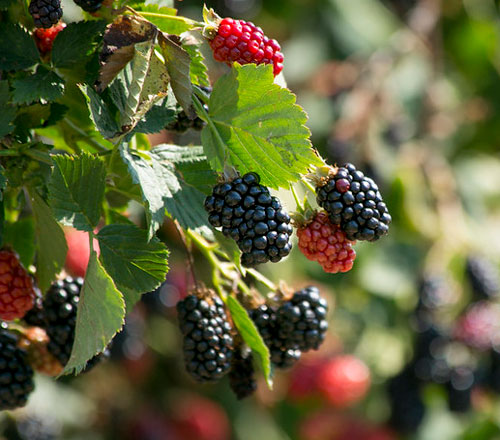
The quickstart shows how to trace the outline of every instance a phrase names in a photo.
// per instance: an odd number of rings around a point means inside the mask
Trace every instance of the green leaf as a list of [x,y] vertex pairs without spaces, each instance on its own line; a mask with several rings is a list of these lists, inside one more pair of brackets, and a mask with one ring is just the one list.
[[305,125],[307,118],[305,113],[295,102],[295,96],[288,90],[274,84],[271,66],[250,64],[242,66],[235,64],[229,73],[219,79],[215,85],[209,101],[209,122],[202,132],[202,142],[210,163],[215,170],[222,171],[226,163],[235,166],[242,174],[253,170],[260,175],[262,184],[275,188],[281,187],[288,188],[290,183],[300,179],[300,174],[305,172],[313,165],[321,165],[321,161],[311,148],[309,129]]
[[35,44],[34,40],[28,32],[17,25],[3,22],[0,27],[0,70],[13,71],[26,69],[34,65],[40,61],[38,49]]
[[37,69],[36,73],[24,78],[13,81],[14,92],[13,90],[13,102],[17,104],[29,104],[35,101],[39,101],[43,104],[57,99],[63,95],[65,82],[63,79],[54,72],[40,65]]
[[41,197],[33,189],[30,194],[35,222],[35,228],[37,251],[37,279],[38,285],[42,292],[46,292],[55,278],[64,265],[67,251],[67,245],[63,230],[55,220],[49,207]]
[[191,60],[189,54],[180,46],[178,37],[174,38],[163,33],[159,33],[158,40],[164,57],[167,70],[170,77],[172,90],[177,100],[188,116],[194,118],[196,115],[193,108],[192,99],[192,89],[190,73],[190,64]]
[[154,4],[137,4],[132,7],[141,13],[146,18],[155,25],[162,31],[169,34],[179,35],[188,30],[193,28],[192,24],[188,24],[183,21],[176,18],[177,10],[173,8],[161,7]]
[[77,314],[75,332],[75,338],[70,358],[64,369],[63,374],[74,372],[78,375],[85,367],[87,362],[97,354],[103,351],[116,333],[121,329],[124,323],[125,305],[122,295],[97,259],[97,255],[94,250],[90,256],[84,284],[81,291]]
[[80,157],[59,155],[53,156],[54,168],[49,184],[49,203],[57,220],[65,225],[88,232],[93,231],[100,219],[101,205],[104,198],[106,170],[103,160],[84,152]]
[[210,82],[208,76],[208,70],[204,62],[204,58],[198,46],[193,44],[184,44],[182,47],[189,55],[191,59],[190,66],[190,78],[192,83],[197,85],[204,86],[210,86]]
[[118,125],[111,114],[107,105],[91,86],[87,85],[80,85],[79,87],[86,99],[90,112],[90,116],[97,129],[103,137],[110,139],[116,136],[119,131]]
[[153,105],[143,118],[138,122],[134,130],[136,132],[149,134],[158,132],[165,128],[169,123],[175,121],[176,117],[176,113],[174,109],[169,106],[167,98],[161,105]]
[[239,302],[233,296],[227,296],[226,303],[230,311],[233,321],[245,343],[247,344],[258,357],[260,366],[264,374],[269,388],[272,388],[271,368],[269,348],[265,344],[254,323],[249,316],[247,312]]
[[0,10],[5,10],[7,9],[17,1],[13,0],[0,0]]
[[30,216],[16,221],[15,223],[6,222],[4,226],[4,243],[10,244],[19,255],[21,263],[27,268],[32,263],[35,251],[35,231],[33,219]]
[[168,268],[167,262],[168,252],[164,244],[155,238],[149,241],[147,232],[133,225],[118,224],[104,226],[97,235],[99,242],[102,263],[108,273],[118,285],[137,292],[144,293],[155,289],[164,281]]
[[98,21],[83,21],[75,23],[71,23],[57,35],[52,48],[52,62],[56,68],[61,68],[74,69],[82,68],[82,64],[84,63],[96,46],[96,37],[104,31],[106,25],[105,21],[100,20]]
[[14,130],[14,126],[11,124],[14,120],[16,116],[16,109],[9,104],[10,99],[9,94],[9,85],[7,80],[2,80],[0,83],[0,107],[2,110],[0,114],[0,139]]

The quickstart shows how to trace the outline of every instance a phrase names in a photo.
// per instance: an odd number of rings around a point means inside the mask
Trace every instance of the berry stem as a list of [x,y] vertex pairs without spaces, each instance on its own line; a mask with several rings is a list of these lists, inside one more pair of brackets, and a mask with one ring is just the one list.
[[308,189],[315,194],[316,192],[316,190],[314,186],[308,181],[306,177],[302,176],[301,179],[301,183]]
[[100,152],[106,152],[110,150],[98,142],[90,136],[86,132],[82,130],[69,119],[65,117],[61,122],[78,135],[81,140],[85,142],[90,146],[93,147]]
[[277,287],[275,283],[274,283],[262,274],[256,270],[251,268],[247,269],[246,268],[247,274],[248,273],[253,276],[256,280],[260,282],[270,289],[270,290],[275,291],[277,290]]
[[299,197],[294,186],[290,182],[290,188],[292,193],[297,207],[297,211],[302,214],[304,213],[304,206],[300,200],[299,201]]
[[193,84],[193,90],[196,96],[203,101],[204,104],[208,104],[209,100],[210,97],[198,86]]

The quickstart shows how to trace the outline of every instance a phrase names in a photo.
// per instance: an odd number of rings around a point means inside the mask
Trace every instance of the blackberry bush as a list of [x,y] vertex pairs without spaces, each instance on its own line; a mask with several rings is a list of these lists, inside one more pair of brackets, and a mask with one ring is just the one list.
[[25,351],[17,347],[18,338],[8,331],[6,326],[3,323],[0,327],[0,410],[11,410],[26,405],[29,394],[34,390],[33,375],[33,371],[31,367],[28,363]]
[[32,16],[36,27],[39,28],[49,28],[57,24],[62,17],[63,13],[60,0],[31,0],[29,7],[29,12]]
[[333,224],[338,225],[345,233],[348,240],[359,240],[374,241],[387,234],[392,219],[382,198],[377,185],[371,178],[367,177],[352,164],[348,163],[343,166],[332,169],[328,177],[319,183],[317,190],[317,203],[328,212],[330,220]]
[[223,302],[216,296],[210,293],[200,298],[193,293],[177,303],[179,326],[183,336],[183,350],[186,370],[197,382],[213,382],[218,380],[228,373],[231,367],[233,339],[231,334],[232,328],[227,318]]
[[255,173],[251,172],[227,182],[216,185],[213,189],[212,195],[207,197],[204,204],[205,209],[209,214],[208,220],[214,228],[222,227],[222,233],[236,241],[242,253],[241,260],[242,265],[250,267],[269,261],[278,262],[290,253],[292,246],[290,239],[293,229],[290,223],[290,216],[283,208],[279,199],[270,195],[268,188],[259,184],[261,178]]

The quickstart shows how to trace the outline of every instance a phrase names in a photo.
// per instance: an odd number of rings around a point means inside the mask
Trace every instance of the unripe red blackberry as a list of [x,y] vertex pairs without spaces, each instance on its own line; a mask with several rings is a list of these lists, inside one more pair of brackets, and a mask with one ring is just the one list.
[[177,303],[177,309],[180,329],[183,335],[183,349],[186,370],[199,382],[213,382],[218,380],[230,370],[231,364],[233,340],[231,333],[232,329],[227,317],[223,302],[211,292],[202,299],[193,293]]
[[60,31],[66,27],[66,23],[60,22],[59,23],[47,29],[42,28],[38,28],[34,30],[35,41],[38,48],[41,54],[45,54],[51,51],[53,44],[54,40]]
[[326,331],[328,328],[328,322],[325,318],[327,313],[328,307],[326,300],[320,297],[319,289],[313,285],[296,292],[289,301],[284,302],[277,310],[277,327],[280,338],[284,340],[286,345],[290,347],[297,347],[303,352],[313,349],[318,349],[320,345],[324,340]]
[[307,259],[318,262],[322,267],[325,272],[330,273],[347,272],[352,268],[356,254],[352,246],[355,242],[347,240],[344,232],[339,229],[339,227],[331,223],[326,212],[320,211],[314,216],[313,221],[297,229],[298,245],[300,250],[305,255]]
[[338,225],[345,233],[348,240],[358,240],[375,241],[387,233],[392,220],[376,184],[371,178],[367,177],[353,165],[349,163],[336,169],[326,180],[321,182],[317,188],[317,203],[328,212],[330,220],[333,224]]
[[97,11],[102,5],[102,0],[74,0],[75,4],[76,4],[81,7],[84,11],[91,13]]
[[229,373],[229,381],[231,389],[235,394],[238,400],[240,400],[249,396],[254,393],[257,388],[257,384],[254,377],[253,357],[251,351],[244,353],[241,348],[237,348],[233,353],[231,370]]
[[14,409],[26,405],[29,394],[34,390],[33,375],[33,371],[27,360],[25,351],[17,347],[18,338],[8,331],[6,325],[2,324],[0,328],[0,410]]
[[[83,278],[73,278],[68,276],[62,280],[57,281],[51,285],[44,298],[42,307],[45,313],[45,330],[50,339],[47,347],[50,353],[64,366],[69,360],[72,351],[75,335],[77,310],[80,297],[80,292],[83,285]],[[109,352],[107,349],[102,353],[94,357],[86,364],[85,373],[92,368],[101,360],[109,356]]]
[[60,0],[31,0],[29,7],[29,12],[32,16],[34,21],[35,27],[40,28],[49,28],[57,24],[62,17],[63,13]]
[[290,216],[283,208],[279,199],[270,195],[268,188],[259,184],[260,178],[256,173],[250,172],[241,177],[216,185],[213,190],[212,195],[206,198],[204,206],[209,215],[209,223],[215,228],[222,227],[222,232],[225,236],[233,238],[242,252],[241,261],[242,265],[250,267],[270,261],[277,262],[290,253],[292,246],[290,239],[293,229],[290,223]]
[[500,292],[500,282],[498,268],[490,261],[485,258],[474,256],[468,256],[466,263],[466,274],[473,291],[479,299],[484,299],[497,296]]
[[455,338],[472,347],[481,350],[487,350],[500,345],[500,305],[486,301],[480,301],[470,305],[463,315],[458,319],[453,332]]
[[267,38],[260,27],[256,27],[253,23],[242,20],[237,20],[230,18],[225,18],[220,21],[218,26],[216,35],[210,41],[210,46],[213,52],[214,59],[218,61],[227,63],[229,66],[233,62],[237,62],[242,65],[251,63],[260,64],[272,64],[274,76],[278,75],[283,70],[283,56],[280,45],[276,40]]
[[18,255],[14,252],[7,250],[0,250],[0,319],[7,320],[12,320],[17,318],[21,318],[34,306],[36,295],[32,279],[20,262]]
[[271,362],[278,368],[288,369],[295,364],[301,357],[301,352],[298,345],[293,345],[289,339],[281,337],[277,316],[276,309],[265,304],[248,311],[270,352]]

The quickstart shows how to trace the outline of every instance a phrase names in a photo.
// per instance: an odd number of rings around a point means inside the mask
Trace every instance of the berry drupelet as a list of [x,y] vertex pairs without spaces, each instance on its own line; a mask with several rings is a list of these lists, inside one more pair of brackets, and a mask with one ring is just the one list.
[[0,250],[0,319],[7,320],[12,320],[17,318],[21,318],[35,305],[36,294],[32,279],[20,262],[16,253],[9,250]]
[[290,253],[292,246],[290,238],[293,231],[290,221],[290,216],[283,208],[279,199],[270,195],[268,188],[259,184],[261,178],[255,173],[251,172],[230,181],[218,184],[214,188],[211,196],[206,197],[204,206],[209,215],[209,223],[215,228],[222,227],[222,232],[225,236],[233,238],[242,252],[241,263],[245,266],[251,267],[268,261],[277,262]]
[[376,184],[371,178],[367,177],[353,165],[349,163],[332,171],[335,171],[323,182],[317,187],[317,203],[328,212],[330,220],[333,224],[338,225],[345,233],[348,240],[358,240],[375,241],[387,233],[392,220]]
[[347,272],[352,268],[356,254],[352,246],[355,242],[347,240],[344,232],[339,229],[339,227],[331,223],[326,212],[320,211],[315,216],[311,222],[297,229],[298,244],[300,251],[305,255],[307,259],[318,262],[322,267],[325,272],[330,273]]
[[253,23],[240,20],[235,20],[231,18],[224,18],[219,23],[215,37],[210,42],[210,46],[213,52],[214,59],[220,62],[226,62],[229,66],[233,62],[237,62],[242,65],[251,63],[260,64],[272,64],[274,76],[278,75],[283,69],[283,56],[280,45],[276,40],[267,38],[260,27],[256,27]]
[[233,339],[231,335],[232,329],[227,317],[223,302],[213,294],[208,295],[204,298],[200,298],[193,293],[177,303],[177,309],[180,329],[184,337],[183,342],[184,357],[186,370],[199,382],[214,382],[221,378],[230,370],[231,366]]
[[25,405],[29,395],[34,390],[33,375],[33,371],[27,360],[25,351],[16,346],[18,341],[17,337],[8,331],[6,325],[3,323],[0,327],[0,410],[14,409]]
[[60,22],[56,25],[49,28],[48,29],[40,28],[35,29],[34,33],[35,39],[36,44],[41,54],[46,54],[52,50],[54,40],[60,31],[66,27],[65,23]]
[[63,13],[60,0],[31,0],[29,7],[29,12],[32,16],[34,21],[35,27],[40,28],[49,28],[57,24],[62,17]]

